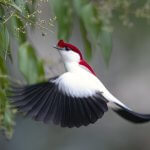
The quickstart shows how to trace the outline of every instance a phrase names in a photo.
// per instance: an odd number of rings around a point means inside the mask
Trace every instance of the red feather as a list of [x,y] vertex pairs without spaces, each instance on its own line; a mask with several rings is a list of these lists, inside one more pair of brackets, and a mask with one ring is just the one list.
[[82,65],[88,69],[92,74],[96,76],[96,74],[92,68],[86,61],[82,59],[83,60],[80,60],[79,64]]

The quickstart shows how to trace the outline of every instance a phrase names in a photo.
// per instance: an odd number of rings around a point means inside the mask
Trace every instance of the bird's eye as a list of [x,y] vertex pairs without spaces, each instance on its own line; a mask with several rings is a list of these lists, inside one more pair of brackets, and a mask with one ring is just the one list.
[[67,47],[64,48],[66,49],[64,50],[69,51],[69,48]]

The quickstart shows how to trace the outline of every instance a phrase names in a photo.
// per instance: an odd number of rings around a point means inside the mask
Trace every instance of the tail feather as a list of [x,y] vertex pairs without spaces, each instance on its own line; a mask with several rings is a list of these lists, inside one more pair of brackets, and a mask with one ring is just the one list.
[[118,115],[131,122],[136,123],[145,123],[150,121],[150,114],[143,114],[135,112],[130,109],[129,109],[126,107],[124,107],[116,103],[115,104],[119,107],[113,107],[112,110],[118,114]]

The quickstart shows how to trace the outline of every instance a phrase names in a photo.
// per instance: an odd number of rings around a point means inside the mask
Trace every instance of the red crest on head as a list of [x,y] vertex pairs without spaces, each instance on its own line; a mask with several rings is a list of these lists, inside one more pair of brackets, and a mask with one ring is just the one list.
[[75,46],[69,43],[64,42],[63,40],[59,40],[58,44],[57,45],[57,46],[62,48],[67,47],[71,49],[73,51],[79,54],[80,56],[81,61],[83,58],[82,54],[79,49]]
[[65,47],[65,44],[63,40],[59,40],[58,44],[56,44],[60,47]]

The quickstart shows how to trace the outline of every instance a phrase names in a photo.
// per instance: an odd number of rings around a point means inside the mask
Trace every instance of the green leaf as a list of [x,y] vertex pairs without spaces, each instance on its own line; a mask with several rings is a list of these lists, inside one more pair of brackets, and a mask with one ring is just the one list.
[[92,54],[92,49],[90,41],[88,39],[87,35],[87,31],[86,31],[83,23],[81,19],[80,21],[80,28],[82,36],[82,37],[84,44],[84,49],[86,58],[88,61],[91,60]]
[[26,1],[24,0],[15,0],[15,4],[20,8],[24,9],[26,4]]
[[[99,44],[98,45],[99,47],[102,51],[103,57],[106,64],[108,65],[110,59],[112,48],[112,42],[111,33],[107,31],[104,31],[103,28],[105,25],[100,19],[98,10],[97,10],[95,5],[87,0],[82,0],[84,1],[78,0],[74,0],[74,4],[75,6],[76,12],[80,18],[81,21],[79,22],[84,22],[79,24],[83,27],[81,27],[81,31],[84,42],[84,44],[86,52],[86,54],[88,58],[91,54],[91,48],[90,41],[95,45]],[[86,34],[89,33],[89,35]],[[90,40],[87,39],[92,39],[89,41]]]
[[92,49],[91,44],[88,38],[88,33],[85,27],[85,21],[84,23],[82,16],[83,18],[82,14],[83,16],[82,11],[84,10],[82,10],[89,2],[89,0],[73,0],[74,7],[77,15],[78,15],[80,24],[80,29],[84,45],[85,56],[88,61],[91,59],[92,55]]
[[42,81],[44,78],[45,73],[44,68],[44,62],[42,60],[38,60],[38,70],[39,74],[37,75],[39,75],[39,79],[37,80]]
[[0,86],[1,88],[5,88],[8,83],[8,79],[6,78],[7,74],[6,65],[5,67],[4,61],[0,55]]
[[100,19],[98,18],[98,14],[97,10],[94,6],[93,3],[89,3],[87,4],[82,7],[81,14],[81,18],[87,31],[90,35],[93,41],[96,42],[101,28],[101,24],[102,26]]
[[17,40],[20,46],[21,43],[22,44],[27,41],[27,36],[26,29],[24,27],[24,22],[21,20],[22,19],[17,16],[13,16],[12,18],[11,16],[11,22],[10,26],[11,24],[10,30],[17,39]]
[[22,10],[19,8],[21,7],[19,7],[13,2],[9,4],[11,6],[17,10],[18,12],[22,13]]
[[51,0],[52,4],[52,8],[54,9],[55,14],[57,18],[58,28],[58,39],[62,39],[66,41],[68,41],[69,38],[71,34],[70,31],[71,33],[72,25],[73,18],[72,11],[72,1],[70,0],[63,0],[63,3],[62,0]]
[[[19,18],[15,16],[14,16],[12,21],[12,25],[16,27],[16,29],[19,29],[19,31],[17,31],[18,32],[18,36],[17,39],[20,45],[21,44],[23,43],[26,42],[27,38],[26,32],[24,28],[24,24],[22,20]],[[21,30],[22,28],[23,30],[24,31]],[[16,32],[16,31],[13,32],[17,33]]]
[[19,68],[28,83],[32,83],[41,82],[39,81],[43,80],[44,76],[44,68],[42,62],[38,60],[37,56],[36,56],[34,48],[28,43],[27,42],[23,44],[22,44],[19,49],[19,55],[18,53],[19,61]]
[[0,56],[0,74],[6,74],[7,73],[4,62],[3,58]]
[[[30,14],[30,9],[29,11],[28,3],[24,0],[15,0],[15,4],[21,9],[23,15],[27,15]],[[30,3],[30,5],[31,5],[31,4]],[[34,11],[34,10],[33,9],[33,11]]]
[[89,3],[89,0],[73,0],[74,7],[77,15],[80,17],[81,17],[81,12],[83,7]]
[[101,31],[99,34],[98,41],[98,45],[100,46],[103,56],[105,62],[108,67],[108,65],[110,60],[112,49],[112,33],[108,31],[102,30]]
[[7,52],[9,51],[9,34],[7,28],[4,24],[0,24],[0,57],[1,55],[3,59],[5,56],[6,54],[7,56]]
[[14,114],[12,109],[11,109],[9,104],[8,101],[5,91],[6,90],[4,90],[0,88],[0,129],[3,130],[7,138],[10,139],[12,136],[13,132],[14,120],[13,122],[14,116]]

